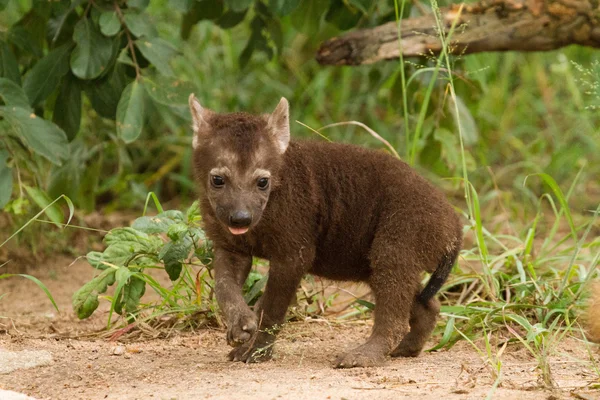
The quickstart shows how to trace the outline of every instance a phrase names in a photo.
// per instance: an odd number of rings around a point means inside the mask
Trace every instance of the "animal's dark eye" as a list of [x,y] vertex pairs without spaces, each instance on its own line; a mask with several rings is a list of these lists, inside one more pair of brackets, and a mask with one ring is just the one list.
[[262,190],[266,190],[268,188],[269,184],[269,179],[264,177],[259,179],[258,178],[257,184],[258,188]]
[[214,188],[220,188],[223,187],[225,185],[225,181],[223,177],[217,175],[213,175],[212,177],[211,175],[211,182]]

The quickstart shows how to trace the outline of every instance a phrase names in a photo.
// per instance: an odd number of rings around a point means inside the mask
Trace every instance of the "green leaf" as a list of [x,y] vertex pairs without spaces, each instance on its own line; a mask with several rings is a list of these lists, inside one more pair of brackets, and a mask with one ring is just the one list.
[[362,16],[362,14],[356,10],[351,9],[347,7],[344,1],[340,0],[333,0],[329,9],[325,17],[326,21],[334,25],[341,30],[347,30],[353,28],[358,22]]
[[289,14],[293,12],[298,6],[301,2],[301,0],[269,0],[269,8],[276,14],[281,17]]
[[35,106],[46,99],[55,89],[58,85],[61,79],[69,70],[69,56],[72,47],[71,44],[65,44],[53,50],[35,64],[33,68],[27,73],[23,83],[23,90],[27,95],[32,106]]
[[123,290],[123,294],[121,300],[118,304],[119,307],[115,306],[115,311],[122,315],[123,312],[123,305],[126,313],[136,313],[141,298],[145,292],[146,282],[139,278],[133,275],[129,278],[129,283],[124,286]]
[[134,8],[140,10],[146,9],[149,4],[149,0],[127,0],[127,6],[130,8]]
[[84,17],[76,24],[73,36],[74,40],[77,44],[71,55],[70,61],[71,69],[74,75],[81,79],[93,79],[99,77],[104,70],[108,68],[114,52],[113,45],[113,40],[102,35],[90,19]]
[[174,261],[169,262],[165,261],[165,269],[171,281],[174,281],[178,279],[181,273],[183,266],[182,262]]
[[37,116],[28,110],[17,107],[0,107],[0,117],[4,117],[8,124],[12,130],[13,135],[22,140],[32,150],[48,159],[52,164],[61,165],[61,161],[67,158],[69,154],[69,149],[66,134],[54,124]]
[[100,270],[104,270],[108,268],[108,266],[102,262],[103,260],[103,253],[101,252],[95,251],[87,252],[86,259],[91,266],[95,268]]
[[0,78],[0,99],[8,106],[13,106],[20,107],[24,109],[30,109],[29,105],[29,101],[27,97],[22,88],[13,81],[6,78]]
[[19,70],[18,63],[14,55],[10,50],[8,46],[4,41],[0,41],[0,76],[11,80],[20,86],[21,82],[21,78]]
[[115,282],[115,274],[116,270],[111,268],[105,270],[78,290],[73,296],[72,301],[73,308],[79,319],[89,318],[99,305],[98,295],[106,292],[107,288]]
[[201,0],[197,1],[193,1],[190,7],[184,15],[182,21],[180,31],[180,36],[186,41],[189,37],[192,29],[195,24],[204,19],[213,20],[222,16],[224,8],[223,0]]
[[134,41],[137,47],[145,58],[163,75],[172,76],[173,72],[169,64],[170,60],[177,54],[177,50],[174,47],[164,40],[160,38],[149,38],[147,39],[141,39]]
[[128,283],[132,273],[127,267],[122,267],[117,270],[115,274],[115,278],[117,285],[115,289],[112,302],[108,320],[109,326],[113,310],[115,310],[120,314],[122,310],[122,304],[121,300],[123,296],[123,287]]
[[237,12],[229,10],[220,17],[214,22],[224,29],[228,29],[232,28],[242,22],[247,14],[247,9],[241,12]]
[[186,223],[180,222],[178,223],[172,224],[169,228],[167,232],[167,235],[171,240],[175,241],[179,240],[185,236],[187,234],[189,229]]
[[299,7],[291,14],[292,24],[297,30],[308,35],[315,35],[319,30],[320,23],[323,15],[328,8],[329,1],[317,0],[306,0],[301,2]]
[[365,15],[369,15],[369,11],[368,8],[373,4],[371,0],[348,0],[348,3],[360,11]]
[[3,11],[7,6],[10,0],[0,0],[0,11]]
[[160,239],[154,236],[150,236],[143,232],[130,227],[125,227],[123,228],[116,228],[110,231],[104,238],[104,243],[109,246],[115,244],[120,244],[129,246],[132,253],[141,251],[148,252],[156,252],[163,243]]
[[124,90],[130,81],[130,79],[126,74],[126,66],[117,63],[107,75],[100,80],[95,80],[85,85],[84,88],[86,94],[89,99],[92,106],[99,115],[106,118],[115,119],[118,104]]
[[375,305],[373,302],[367,301],[363,299],[356,299],[356,303],[357,303],[365,307],[370,310],[374,310],[375,309]]
[[99,22],[100,30],[102,34],[109,37],[116,35],[120,31],[121,27],[121,23],[117,14],[116,11],[105,11],[100,15]]
[[129,12],[124,14],[125,23],[130,32],[137,37],[153,37],[157,36],[157,31],[155,27],[148,18],[147,14],[133,13]]
[[157,103],[168,106],[181,105],[187,105],[189,94],[195,92],[195,86],[188,82],[172,78],[165,77],[157,78],[152,78],[144,77],[144,86],[151,99]]
[[223,14],[224,8],[224,4],[223,0],[198,0],[197,2],[201,15],[201,19],[207,19],[212,20],[218,18]]
[[127,143],[131,143],[139,137],[142,131],[144,119],[144,89],[140,82],[134,80],[124,90],[117,107],[117,114],[116,118],[118,135]]
[[254,299],[257,298],[266,285],[268,279],[268,275],[261,276],[258,274],[257,280],[256,278],[252,281],[253,277],[249,276],[244,286],[249,288],[245,294],[244,299],[246,303],[251,304]]
[[191,8],[193,4],[194,0],[171,0],[170,3],[173,8],[179,12],[188,12]]
[[69,141],[73,140],[77,134],[80,128],[82,104],[81,97],[81,89],[75,77],[70,73],[64,79],[55,103],[53,114],[53,122],[61,128],[66,134]]
[[45,192],[37,188],[27,186],[23,185],[26,190],[28,194],[39,207],[43,209],[46,208],[45,212],[49,219],[53,222],[59,227],[60,227],[64,220],[64,215],[61,209],[55,203],[49,207],[48,206],[53,202]]
[[10,155],[4,150],[0,150],[0,209],[4,208],[4,207],[8,202],[10,200],[13,188],[12,189],[13,178],[12,169],[6,165],[6,161]]
[[138,218],[132,223],[132,228],[150,234],[164,233],[168,232],[170,226],[176,223],[184,221],[183,213],[177,210],[171,210],[161,213],[153,217],[148,217],[146,216]]
[[225,0],[225,4],[232,10],[236,12],[240,12],[246,10],[253,2],[253,0]]
[[189,236],[185,236],[179,240],[167,243],[161,250],[158,257],[161,260],[165,263],[165,268],[172,282],[179,278],[182,268],[182,263],[188,258],[192,248],[192,242]]
[[39,40],[33,36],[31,32],[22,25],[14,25],[9,31],[7,37],[7,41],[11,43],[24,52],[32,55],[36,58],[42,58],[43,54],[42,50],[40,46]]

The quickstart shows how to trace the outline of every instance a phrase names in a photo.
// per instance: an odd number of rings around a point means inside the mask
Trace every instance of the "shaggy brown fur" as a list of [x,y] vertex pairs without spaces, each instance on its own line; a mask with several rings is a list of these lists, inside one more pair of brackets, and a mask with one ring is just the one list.
[[[303,275],[309,273],[335,280],[361,281],[369,284],[376,296],[375,322],[372,334],[366,343],[339,357],[337,367],[372,366],[381,364],[387,356],[415,356],[419,354],[435,325],[440,305],[434,297],[448,276],[461,247],[462,231],[458,216],[440,192],[403,162],[385,153],[350,145],[309,141],[289,141],[288,105],[284,98],[273,114],[258,116],[241,113],[219,114],[203,108],[191,95],[190,106],[194,120],[194,169],[202,190],[201,203],[205,229],[215,246],[214,267],[217,299],[228,325],[228,342],[238,346],[230,354],[230,360],[253,362],[270,358],[277,328],[283,323],[288,306]],[[268,259],[270,263],[269,279],[264,294],[253,312],[243,300],[241,289],[251,267],[253,256]],[[424,290],[420,284],[422,272],[433,273]]]
[[588,301],[587,308],[585,316],[585,323],[587,328],[588,338],[596,343],[600,343],[600,282],[596,282],[592,287],[591,291],[591,295]]

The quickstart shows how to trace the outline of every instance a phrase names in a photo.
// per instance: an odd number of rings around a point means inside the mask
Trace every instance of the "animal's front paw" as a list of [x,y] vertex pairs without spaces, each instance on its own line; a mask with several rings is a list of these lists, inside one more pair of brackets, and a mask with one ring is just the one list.
[[372,367],[379,366],[385,362],[385,357],[384,353],[375,349],[363,348],[359,347],[339,357],[336,362],[336,368]]
[[258,323],[256,315],[248,309],[247,312],[241,312],[233,316],[233,321],[228,324],[227,337],[227,341],[230,346],[235,347],[250,340],[256,333],[258,328]]
[[253,363],[266,361],[271,359],[272,353],[273,343],[262,342],[258,343],[258,341],[254,342],[250,341],[234,349],[229,353],[228,357],[230,361],[239,361],[247,363]]

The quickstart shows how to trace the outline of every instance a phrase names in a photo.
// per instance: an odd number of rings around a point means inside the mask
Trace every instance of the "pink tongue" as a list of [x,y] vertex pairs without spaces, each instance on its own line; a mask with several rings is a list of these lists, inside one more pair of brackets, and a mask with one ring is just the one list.
[[248,230],[248,228],[237,228],[229,227],[230,232],[234,235],[240,235],[246,233]]

